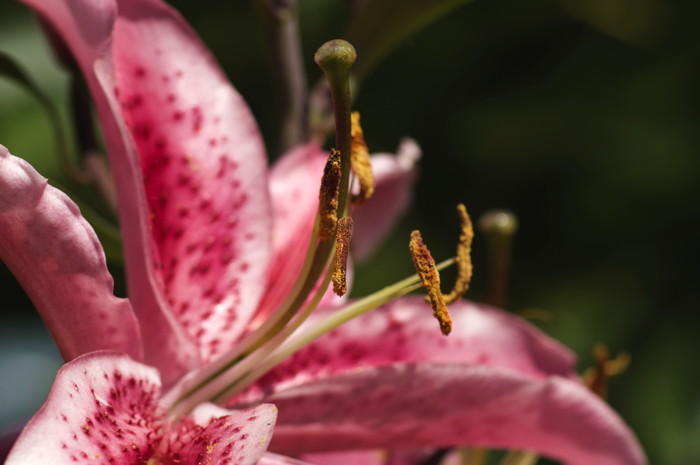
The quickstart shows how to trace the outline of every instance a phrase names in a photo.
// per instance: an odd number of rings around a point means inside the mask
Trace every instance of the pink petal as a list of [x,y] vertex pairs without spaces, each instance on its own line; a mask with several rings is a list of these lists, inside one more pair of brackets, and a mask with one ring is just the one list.
[[145,359],[160,368],[161,376],[167,385],[197,364],[199,356],[197,348],[171,314],[158,284],[157,276],[152,273],[153,267],[148,209],[136,149],[122,118],[118,103],[113,91],[115,84],[110,45],[116,17],[116,6],[114,1],[76,0],[22,0],[37,10],[57,31],[72,51],[84,74],[94,98],[106,142],[109,148],[111,167],[116,183],[120,221],[127,269],[127,281],[129,297],[138,316],[142,332],[148,336],[143,339]]
[[154,268],[172,311],[198,345],[205,362],[231,346],[249,320],[263,292],[269,259],[271,220],[264,147],[254,120],[244,101],[228,82],[212,57],[189,26],[168,6],[156,0],[120,0],[112,47],[118,96],[126,123],[137,146],[152,223],[152,238],[154,249]]
[[354,257],[359,260],[367,258],[408,209],[412,201],[412,195],[416,178],[415,166],[422,153],[416,142],[410,139],[404,139],[401,143],[395,156],[387,154],[374,154],[371,159],[375,180],[375,193],[370,200],[354,209],[352,213],[354,221],[352,244]]
[[232,411],[225,410],[212,404],[204,404],[199,406],[175,433],[168,452],[169,463],[180,463],[184,465],[205,463],[212,464],[251,465],[257,463],[264,454],[271,437],[278,410],[273,405],[265,404],[248,410]]
[[160,439],[155,415],[160,391],[160,382],[156,370],[136,362],[123,355],[109,352],[94,352],[80,357],[65,365],[58,374],[47,401],[22,432],[8,458],[6,465],[60,465],[86,461],[95,461],[99,463],[145,463],[151,456]]
[[[561,345],[518,317],[499,310],[465,301],[459,301],[449,305],[453,321],[453,332],[447,337],[442,335],[428,305],[419,295],[396,300],[347,323],[299,351],[283,362],[240,397],[239,401],[253,401],[272,391],[278,392],[316,380],[334,376],[366,366],[380,366],[400,362],[435,362],[455,364],[471,364],[503,367],[534,378],[545,378],[551,374],[575,378],[573,354]],[[315,313],[305,325],[312,326],[325,315]]]
[[259,465],[309,465],[308,462],[272,453],[268,452],[256,463]]
[[352,449],[466,445],[481,447],[530,450],[572,465],[646,465],[646,459],[634,435],[607,405],[579,383],[555,376],[542,380],[502,368],[438,363],[419,364],[397,364],[376,368],[361,369],[278,393],[268,398],[280,408],[280,414],[271,447],[275,450],[293,454],[312,451]]
[[303,265],[313,228],[318,205],[318,198],[323,168],[328,156],[317,144],[311,143],[297,148],[284,155],[273,167],[270,174],[269,188],[272,201],[274,225],[273,236],[273,258],[267,280],[268,286],[258,309],[255,326],[279,305],[291,290]]
[[125,246],[129,292],[145,333],[154,335],[146,339],[146,358],[159,366],[167,384],[196,363],[192,345],[183,332],[196,342],[200,356],[206,361],[229,347],[251,316],[263,291],[269,256],[270,215],[263,147],[254,121],[241,98],[229,84],[196,35],[172,9],[156,0],[108,2],[51,0],[25,0],[48,18],[68,43],[85,73],[98,109],[116,181]]
[[386,452],[377,450],[353,450],[353,451],[317,453],[304,454],[302,458],[307,461],[316,465],[354,465],[358,464],[367,465],[384,465],[386,461]]
[[113,280],[107,269],[103,250],[93,230],[81,215],[77,206],[62,192],[54,188],[25,161],[11,155],[6,148],[0,145],[0,229],[2,236],[0,243],[0,259],[10,268],[34,303],[51,331],[64,358],[70,360],[83,353],[98,349],[111,349],[123,351],[139,359],[142,353],[138,324],[129,301],[113,296]]

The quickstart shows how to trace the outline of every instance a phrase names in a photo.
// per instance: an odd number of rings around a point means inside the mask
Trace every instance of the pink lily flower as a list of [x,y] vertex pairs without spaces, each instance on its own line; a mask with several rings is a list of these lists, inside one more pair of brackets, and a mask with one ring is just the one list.
[[[98,241],[73,204],[38,177],[29,166],[0,151],[7,168],[0,169],[0,221],[11,245],[0,247],[1,258],[13,269],[47,322],[67,360],[97,349],[115,349],[157,368],[168,391],[162,403],[176,405],[202,375],[224,369],[217,364],[276,309],[294,287],[316,211],[320,170],[325,157],[313,143],[285,155],[268,174],[262,144],[250,112],[189,27],[168,7],[157,1],[25,0],[55,28],[68,45],[84,73],[96,103],[116,183],[126,259],[129,301],[115,298]],[[472,445],[532,450],[574,464],[633,465],[646,463],[635,437],[613,412],[576,380],[571,353],[515,317],[465,302],[452,305],[458,331],[447,339],[436,333],[431,316],[418,298],[406,298],[393,302],[314,341],[264,377],[252,366],[254,386],[240,386],[218,401],[235,408],[255,408],[270,400],[282,406],[271,448],[290,453],[384,447]],[[396,201],[406,202],[413,155],[388,159],[386,202],[367,204],[367,217],[396,217]],[[59,432],[58,419],[41,413],[61,408],[66,396],[52,394],[45,408],[26,428],[16,447],[21,451],[46,429]],[[79,376],[92,355],[72,362],[62,371],[56,384]],[[275,361],[295,349],[297,339],[259,358],[261,362]],[[198,424],[196,401],[178,417]],[[321,311],[307,322],[304,334],[313,333],[316,322],[330,312]],[[362,247],[377,239],[369,231]],[[149,370],[134,361],[132,371]]]

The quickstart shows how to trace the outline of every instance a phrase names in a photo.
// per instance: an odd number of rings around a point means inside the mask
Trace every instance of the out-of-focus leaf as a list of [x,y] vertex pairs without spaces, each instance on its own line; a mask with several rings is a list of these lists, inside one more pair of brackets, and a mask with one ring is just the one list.
[[364,80],[371,71],[388,55],[399,45],[410,36],[470,0],[370,0],[354,17],[349,26],[345,38],[354,45],[358,53],[358,60],[355,67],[355,71],[359,80]]
[[62,162],[67,161],[67,150],[66,137],[61,124],[58,110],[53,103],[48,97],[30,77],[15,61],[10,55],[0,51],[0,76],[8,78],[21,86],[41,104],[46,111],[56,138],[57,151]]

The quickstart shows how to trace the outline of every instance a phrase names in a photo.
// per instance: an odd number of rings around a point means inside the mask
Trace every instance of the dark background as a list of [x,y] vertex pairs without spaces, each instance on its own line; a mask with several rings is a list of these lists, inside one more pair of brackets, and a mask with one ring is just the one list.
[[[581,370],[591,364],[591,349],[597,341],[631,353],[633,363],[624,375],[611,381],[610,402],[637,433],[652,463],[676,465],[700,464],[700,364],[698,206],[700,195],[700,99],[698,84],[700,41],[700,3],[680,0],[481,0],[465,5],[403,42],[365,81],[355,105],[361,111],[367,143],[372,151],[393,151],[402,136],[414,137],[424,150],[414,208],[378,255],[358,269],[354,293],[360,295],[412,272],[406,244],[409,231],[420,227],[436,258],[452,255],[457,234],[454,204],[464,201],[474,217],[493,207],[506,207],[517,213],[521,227],[515,242],[509,310],[544,309],[552,315],[542,328],[578,352]],[[251,2],[173,1],[211,49],[256,116],[270,149],[275,148],[276,112],[260,17]],[[60,362],[31,305],[6,270],[0,267],[2,300],[0,322],[0,429],[16,424],[42,401]],[[53,157],[51,134],[40,107],[18,88],[1,82],[0,87],[0,142],[15,154],[29,159],[43,174],[60,183],[64,180]],[[59,105],[65,105],[65,77],[54,67],[34,21],[23,6],[8,1],[0,5],[0,49],[10,53],[36,77]],[[311,59],[316,48],[327,39],[342,37],[352,2],[306,0],[300,14],[307,67],[312,83],[321,76]],[[475,244],[475,279],[470,298],[484,298],[486,285],[484,240],[478,235]]]

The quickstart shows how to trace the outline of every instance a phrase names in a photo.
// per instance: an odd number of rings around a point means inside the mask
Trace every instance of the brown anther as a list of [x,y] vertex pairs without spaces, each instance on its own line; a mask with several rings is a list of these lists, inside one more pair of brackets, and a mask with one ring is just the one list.
[[318,237],[320,241],[326,241],[330,239],[335,231],[337,222],[338,198],[341,179],[341,155],[339,150],[331,149],[330,155],[324,169],[319,196],[319,226]]
[[628,353],[624,352],[619,353],[616,358],[610,359],[608,348],[603,344],[597,344],[594,349],[595,361],[595,366],[588,369],[583,373],[583,383],[593,392],[603,399],[607,398],[607,388],[608,380],[612,377],[618,375],[626,370],[630,362],[630,357]]
[[423,241],[419,230],[415,230],[411,233],[409,246],[415,268],[421,280],[424,287],[428,293],[428,297],[434,312],[434,316],[439,322],[441,331],[444,335],[448,335],[451,331],[452,322],[440,288],[440,277],[434,260],[429,250]]
[[363,131],[360,124],[360,116],[359,112],[351,112],[351,162],[353,170],[358,180],[360,189],[358,194],[352,198],[354,204],[360,204],[366,201],[373,195],[374,189],[374,178],[367,145],[364,140]]
[[347,291],[346,272],[350,241],[352,233],[353,221],[351,217],[343,217],[338,220],[337,228],[336,241],[335,263],[332,277],[334,293],[342,297]]
[[471,248],[474,235],[472,223],[463,203],[457,206],[457,213],[459,217],[461,230],[459,240],[457,247],[455,263],[457,271],[457,276],[452,291],[448,294],[444,296],[445,303],[449,304],[459,299],[469,288],[473,272],[473,268],[471,258]]

